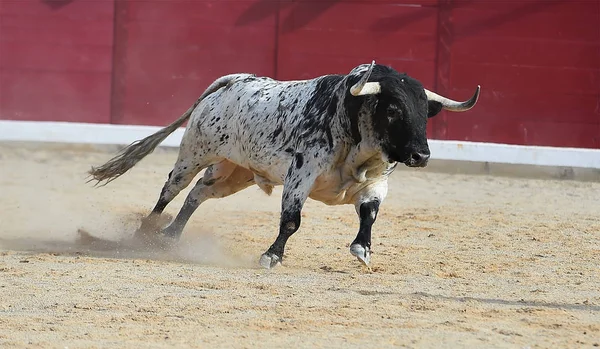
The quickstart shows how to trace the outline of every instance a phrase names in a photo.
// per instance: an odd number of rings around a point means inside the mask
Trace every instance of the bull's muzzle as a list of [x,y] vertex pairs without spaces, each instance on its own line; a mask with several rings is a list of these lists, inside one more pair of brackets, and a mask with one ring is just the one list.
[[405,163],[407,166],[412,167],[423,167],[427,166],[428,161],[430,157],[430,154],[426,154],[417,152],[413,152],[409,158]]

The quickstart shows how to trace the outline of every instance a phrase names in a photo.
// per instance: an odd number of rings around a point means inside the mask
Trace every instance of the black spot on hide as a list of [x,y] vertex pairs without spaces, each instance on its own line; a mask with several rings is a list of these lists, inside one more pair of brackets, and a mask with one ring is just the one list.
[[[336,95],[339,84],[344,77],[340,75],[329,75],[320,78],[311,98],[307,102],[303,111],[304,119],[300,125],[301,131],[304,139],[308,139],[312,138],[323,146],[328,145],[331,149],[333,146],[333,138],[331,134],[331,129],[330,124],[334,117],[337,111],[337,99]],[[310,136],[317,135],[316,139]]]
[[296,153],[295,156],[295,164],[297,169],[299,169],[303,166],[304,160],[304,158],[302,154],[300,153]]

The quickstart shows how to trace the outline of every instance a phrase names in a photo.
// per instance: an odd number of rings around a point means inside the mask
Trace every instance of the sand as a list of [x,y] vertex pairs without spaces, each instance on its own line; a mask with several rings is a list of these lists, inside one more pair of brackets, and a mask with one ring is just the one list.
[[[125,175],[102,189],[85,183],[88,168],[108,160],[115,151],[86,146],[1,143],[0,154],[0,348],[103,348],[225,348],[288,347],[367,348],[402,347],[425,348],[453,347],[536,348],[597,347],[600,343],[600,182],[525,179],[479,175],[454,175],[414,169],[400,169],[391,176],[389,196],[382,206],[373,233],[372,271],[367,270],[347,251],[358,230],[358,219],[352,206],[330,207],[309,199],[303,212],[301,229],[289,240],[283,266],[268,271],[258,267],[258,259],[277,235],[281,187],[268,196],[254,186],[233,196],[204,203],[189,222],[180,245],[170,251],[150,250],[125,246],[97,246],[78,241],[78,229],[115,241],[129,237],[156,200],[177,153],[160,148]],[[165,211],[174,216],[188,191],[184,191]]]

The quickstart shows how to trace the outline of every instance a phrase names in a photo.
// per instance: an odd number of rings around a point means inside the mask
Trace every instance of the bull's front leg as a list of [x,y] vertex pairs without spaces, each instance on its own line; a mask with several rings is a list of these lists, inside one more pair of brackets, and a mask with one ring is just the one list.
[[371,259],[371,235],[372,227],[377,217],[380,205],[387,195],[387,180],[366,188],[359,193],[359,197],[355,204],[355,209],[359,216],[360,224],[359,230],[357,235],[350,247],[350,253],[358,259],[363,265],[369,266]]
[[300,153],[296,153],[285,178],[282,199],[282,204],[280,220],[279,233],[275,241],[266,252],[262,254],[259,262],[262,267],[269,268],[281,264],[287,240],[299,229],[301,221],[301,210],[320,171],[314,164],[304,160],[304,156]]

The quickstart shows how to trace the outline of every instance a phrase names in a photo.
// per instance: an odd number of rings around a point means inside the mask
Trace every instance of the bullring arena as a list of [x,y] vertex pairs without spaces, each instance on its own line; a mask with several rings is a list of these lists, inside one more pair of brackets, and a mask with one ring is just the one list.
[[[31,347],[119,347],[123,348],[204,347],[417,347],[421,348],[456,347],[558,348],[592,347],[600,345],[600,200],[600,181],[508,177],[486,174],[460,174],[428,169],[399,169],[391,176],[390,191],[374,226],[372,270],[365,269],[347,250],[359,227],[353,206],[329,207],[309,199],[304,209],[301,230],[290,239],[283,266],[268,271],[258,266],[258,257],[276,236],[279,216],[281,186],[269,197],[255,186],[227,198],[205,202],[191,219],[178,246],[172,251],[151,250],[85,240],[77,231],[116,242],[132,234],[154,201],[177,155],[172,148],[159,148],[119,180],[99,189],[85,183],[87,169],[112,157],[116,147],[20,142],[0,143],[0,205],[2,209],[0,237],[0,346],[4,348]],[[166,211],[173,216],[181,205],[185,195],[180,195]]]
[[[0,0],[0,348],[177,348],[420,348],[600,348],[600,0],[585,0],[292,0]],[[390,178],[387,197],[375,213],[384,186],[379,182],[361,192],[363,228],[353,252],[367,258],[368,226],[373,220],[370,269],[349,252],[361,224],[353,205],[329,206],[309,198],[302,211],[300,229],[286,242],[283,265],[265,270],[258,261],[279,234],[282,188],[276,186],[270,197],[255,185],[226,198],[204,202],[187,223],[180,241],[170,249],[134,243],[131,238],[154,205],[177,157],[184,118],[173,124],[169,138],[154,138],[103,173],[107,181],[161,139],[161,146],[121,177],[101,188],[87,182],[89,169],[103,165],[123,147],[154,133],[183,114],[209,86],[223,88],[208,98],[209,128],[191,128],[212,137],[196,137],[186,149],[194,153],[202,144],[236,144],[228,149],[207,147],[206,165],[218,155],[250,169],[253,180],[269,190],[273,180],[291,172],[284,234],[297,228],[298,210],[312,177],[334,158],[347,160],[339,172],[329,171],[319,193],[332,199],[364,184],[361,173],[381,175],[385,158],[414,165],[426,164],[426,138],[432,155],[426,169],[399,165]],[[158,222],[167,225],[182,206],[191,184],[169,204]],[[213,196],[228,178],[223,169],[204,183]],[[283,250],[281,238],[264,264],[278,261]],[[184,183],[190,178],[175,172],[173,183]],[[183,170],[199,169],[201,164],[182,162]],[[376,60],[377,68],[353,70]],[[285,88],[261,76],[289,82]],[[329,75],[309,83],[298,81]]]

